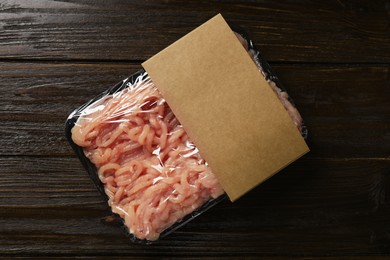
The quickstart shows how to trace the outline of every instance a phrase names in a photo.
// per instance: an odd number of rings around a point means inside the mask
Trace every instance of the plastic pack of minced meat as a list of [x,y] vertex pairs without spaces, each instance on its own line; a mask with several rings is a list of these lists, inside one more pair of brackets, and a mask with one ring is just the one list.
[[[225,192],[210,168],[188,136],[184,128],[177,119],[153,82],[145,71],[141,70],[94,98],[71,113],[66,122],[66,135],[70,144],[78,156],[98,189],[107,201],[114,215],[121,220],[132,241],[144,243],[149,243],[165,236],[222,200],[226,198]],[[307,130],[299,113],[276,76],[241,27],[231,26],[236,35],[289,114],[302,136],[306,138]]]

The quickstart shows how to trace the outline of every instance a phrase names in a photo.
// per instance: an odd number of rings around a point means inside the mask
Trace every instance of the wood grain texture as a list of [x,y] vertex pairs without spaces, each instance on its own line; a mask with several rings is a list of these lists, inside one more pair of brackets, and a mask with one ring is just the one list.
[[[2,0],[0,7],[0,258],[79,259],[201,258],[290,259],[388,259],[390,255],[390,5],[389,0],[273,1],[262,0],[234,1],[172,1],[78,0],[54,1]],[[267,58],[294,100],[308,126],[311,152],[233,204],[226,200],[154,245],[146,246],[131,243],[119,227],[101,221],[111,213],[67,143],[64,134],[64,124],[67,117],[78,106],[140,69],[140,63],[219,12],[228,20],[244,27]]]
[[0,177],[0,252],[6,252],[10,255],[21,255],[26,252],[39,255],[63,254],[68,256],[77,255],[104,255],[108,253],[118,256],[126,255],[161,256],[274,256],[276,251],[278,256],[309,256],[322,255],[335,256],[388,254],[390,250],[390,240],[388,235],[390,231],[389,215],[390,183],[390,160],[301,159],[235,203],[223,202],[158,243],[149,247],[130,243],[119,227],[102,225],[101,219],[108,214],[107,207],[93,186],[76,158],[62,158],[0,157],[0,167],[6,171]]
[[[279,65],[272,66],[285,84],[304,118],[309,129],[308,141],[313,156],[330,157],[365,157],[388,158],[390,151],[390,106],[383,106],[390,98],[390,65],[380,65],[353,66],[345,65]],[[3,126],[0,130],[0,155],[74,155],[65,141],[64,130],[64,123],[68,115],[76,108],[141,68],[139,65],[117,64],[86,64],[68,63],[62,64],[40,63],[0,63],[0,117]]]
[[246,29],[270,61],[333,62],[390,62],[390,3],[386,0],[371,1],[367,0],[297,1],[214,1],[130,1],[120,0],[113,1],[95,0],[71,1],[53,1],[3,0],[0,5],[0,57],[10,59],[37,59],[60,60],[76,59],[81,60],[143,60],[148,58],[218,13],[222,13],[228,21],[241,25]]

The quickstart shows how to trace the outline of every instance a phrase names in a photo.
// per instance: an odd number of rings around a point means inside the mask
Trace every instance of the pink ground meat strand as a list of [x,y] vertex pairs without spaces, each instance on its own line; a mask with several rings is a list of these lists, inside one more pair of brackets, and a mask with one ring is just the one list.
[[220,197],[224,192],[217,179],[188,136],[154,85],[149,80],[131,87],[97,101],[84,110],[72,130],[72,139],[78,145],[84,148],[84,153],[97,168],[100,180],[103,184],[113,212],[118,214],[123,219],[130,233],[139,239],[146,239],[152,241],[159,239],[160,233],[198,208],[210,199]]

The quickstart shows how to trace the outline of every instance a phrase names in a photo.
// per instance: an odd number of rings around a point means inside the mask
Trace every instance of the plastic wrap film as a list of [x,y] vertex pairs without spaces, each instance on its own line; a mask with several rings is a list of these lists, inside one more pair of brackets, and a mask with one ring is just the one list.
[[[149,243],[163,237],[226,197],[222,188],[210,168],[188,136],[185,130],[173,113],[146,72],[141,70],[117,85],[98,96],[73,112],[69,117],[66,124],[66,133],[68,140],[84,165],[95,184],[107,200],[112,212],[120,218],[133,241]],[[240,28],[234,29],[238,38],[284,106],[302,135],[306,138],[307,132],[302,119],[289,96],[258,51]]]
[[223,191],[217,179],[192,142],[146,73],[142,73],[133,83],[126,82],[126,88],[106,96],[95,102],[82,111],[78,120],[71,131],[73,141],[84,149],[85,156],[97,167],[99,180],[104,184],[104,190],[109,199],[108,203],[114,212],[123,218],[130,232],[139,239],[156,240],[161,232],[187,215],[197,209],[207,201],[219,197]]

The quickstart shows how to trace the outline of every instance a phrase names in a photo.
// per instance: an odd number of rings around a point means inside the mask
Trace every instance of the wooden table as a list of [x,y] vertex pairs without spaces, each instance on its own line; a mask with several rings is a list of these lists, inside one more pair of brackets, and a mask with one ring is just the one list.
[[[361,259],[390,256],[390,2],[341,0],[323,1],[137,1],[116,0],[112,1],[54,1],[2,0],[0,6],[0,255],[23,257],[98,257],[105,259],[111,256],[124,258],[149,257],[264,257],[268,259],[326,257],[332,259],[355,256]],[[233,204],[225,201],[155,245],[145,246],[131,243],[116,226],[102,225],[101,219],[109,214],[108,208],[67,143],[64,134],[64,123],[69,113],[94,96],[140,69],[140,63],[193,29],[219,12],[228,20],[245,28],[266,57],[288,89],[305,119],[309,129],[308,144],[313,151]]]

